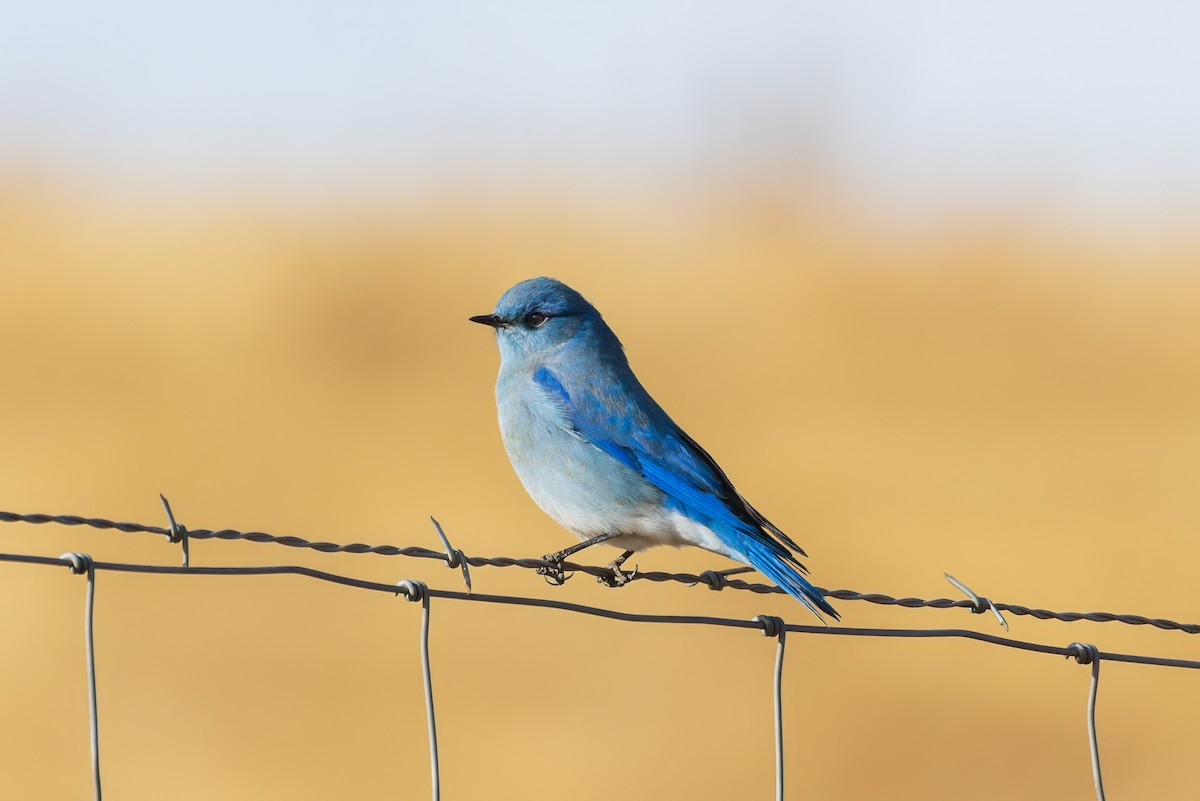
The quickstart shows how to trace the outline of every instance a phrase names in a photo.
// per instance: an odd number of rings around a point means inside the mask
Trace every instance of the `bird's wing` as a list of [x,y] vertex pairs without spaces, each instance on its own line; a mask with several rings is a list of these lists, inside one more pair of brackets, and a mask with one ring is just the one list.
[[574,433],[636,472],[666,495],[669,503],[691,519],[706,524],[738,551],[746,549],[742,538],[749,538],[804,570],[788,547],[803,555],[804,551],[742,498],[710,455],[677,426],[640,385],[621,384],[614,381],[593,381],[585,385],[573,384],[569,390],[553,371],[543,366],[535,372],[532,379],[560,405]]

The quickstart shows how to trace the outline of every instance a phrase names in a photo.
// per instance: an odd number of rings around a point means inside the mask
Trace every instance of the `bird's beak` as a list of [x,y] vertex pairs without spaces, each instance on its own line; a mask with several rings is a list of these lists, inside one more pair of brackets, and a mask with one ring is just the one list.
[[507,327],[508,323],[498,316],[493,313],[488,315],[481,315],[470,317],[469,321],[499,329],[500,328]]

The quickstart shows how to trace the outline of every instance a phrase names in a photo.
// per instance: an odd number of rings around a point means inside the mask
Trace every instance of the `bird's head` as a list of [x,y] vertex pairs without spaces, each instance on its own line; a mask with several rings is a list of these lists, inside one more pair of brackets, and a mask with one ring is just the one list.
[[502,357],[536,357],[551,351],[569,340],[582,330],[596,325],[606,329],[596,310],[580,293],[554,278],[540,277],[523,281],[510,288],[499,300],[493,313],[469,318],[471,322],[490,326],[495,329]]

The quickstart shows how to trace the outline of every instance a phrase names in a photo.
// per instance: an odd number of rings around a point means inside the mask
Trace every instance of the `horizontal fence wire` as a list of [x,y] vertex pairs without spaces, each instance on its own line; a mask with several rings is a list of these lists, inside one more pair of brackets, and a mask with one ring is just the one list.
[[[770,631],[770,622],[698,615],[670,615],[627,612],[551,599],[476,593],[426,588],[427,597],[476,603],[524,606],[565,611],[628,622],[726,627]],[[295,565],[216,567],[188,567],[93,561],[90,567],[96,571],[167,575],[222,576],[296,575],[349,587],[397,595],[408,594],[410,590],[403,581],[398,585],[366,580]],[[1054,646],[961,629],[902,629],[829,626],[787,623],[783,627],[789,632],[833,636],[858,636],[892,638],[963,638],[1005,647],[1065,657],[1078,657],[1078,649],[1071,646]],[[1200,661],[1113,652],[1098,652],[1096,657],[1115,662],[1195,669],[1200,669]],[[0,553],[0,562],[6,562],[71,567],[69,559],[22,554]]]
[[[27,514],[0,511],[0,522],[42,525],[81,526],[132,533],[146,533],[164,536],[174,542],[183,542],[186,565],[188,539],[241,540],[314,550],[323,553],[375,554],[440,560],[452,568],[462,568],[470,587],[467,567],[517,567],[536,570],[553,566],[541,558],[527,558],[468,556],[450,547],[439,524],[434,524],[446,547],[440,551],[419,546],[371,545],[360,543],[341,544],[327,541],[312,541],[294,536],[279,536],[257,531],[186,529],[177,523],[166,505],[170,526],[166,527],[69,515]],[[895,597],[879,593],[866,593],[845,589],[832,590],[817,588],[824,596],[836,599],[910,608],[967,609],[978,614],[992,609],[1042,620],[1109,622],[1179,631],[1189,634],[1200,634],[1200,624],[1139,615],[1104,612],[1061,612],[1018,604],[996,602],[985,598],[967,599]],[[711,570],[698,573],[636,572],[632,579],[659,583],[676,582],[692,586],[704,585],[714,590],[731,589],[761,594],[784,594],[784,590],[774,585],[749,582],[731,577],[720,571]],[[614,574],[611,568],[562,562],[562,570],[609,578]]]
[[[297,537],[281,537],[259,532],[188,530],[177,522],[165,498],[161,499],[169,522],[167,528],[74,516],[26,515],[0,511],[0,521],[87,527],[156,534],[182,544],[183,566],[175,566],[95,561],[85,554],[69,553],[57,558],[25,554],[0,553],[0,562],[69,567],[73,573],[87,575],[85,628],[94,800],[101,801],[97,699],[92,622],[96,571],[166,575],[237,576],[294,575],[353,588],[399,595],[422,605],[420,648],[430,750],[432,798],[439,801],[441,788],[429,647],[430,599],[437,598],[461,602],[509,605],[551,609],[627,622],[755,629],[778,640],[773,682],[776,799],[784,798],[782,671],[787,632],[829,636],[859,636],[883,638],[960,638],[1008,648],[1067,657],[1092,666],[1086,719],[1094,787],[1098,801],[1105,801],[1095,720],[1100,660],[1199,670],[1200,661],[1101,651],[1094,645],[1075,642],[1060,647],[961,629],[894,629],[788,624],[778,617],[761,615],[750,620],[709,616],[631,613],[551,599],[472,593],[468,566],[515,566],[534,569],[551,565],[546,560],[473,557],[453,548],[437,520],[432,522],[445,550],[440,552],[420,547],[313,542]],[[428,588],[423,582],[404,580],[392,585],[295,565],[200,567],[190,566],[188,539],[250,540],[311,549],[321,552],[368,553],[438,559],[461,571],[469,592]],[[966,608],[975,613],[992,612],[1007,629],[1001,610],[1042,619],[1110,621],[1197,633],[1200,625],[1134,615],[1058,612],[993,602],[976,594],[948,574],[946,578],[971,597],[967,600],[903,598],[841,590],[820,590],[828,597],[906,607]],[[783,592],[779,588],[729,578],[727,573],[707,571],[701,574],[640,573],[636,579],[704,584],[715,590],[727,587],[759,593]],[[561,568],[601,577],[612,577],[611,569],[564,563]]]

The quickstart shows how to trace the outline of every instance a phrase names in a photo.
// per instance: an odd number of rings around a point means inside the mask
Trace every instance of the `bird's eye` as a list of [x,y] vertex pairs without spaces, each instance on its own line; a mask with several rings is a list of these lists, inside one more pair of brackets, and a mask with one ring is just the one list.
[[547,321],[548,316],[540,312],[530,312],[524,319],[525,323],[532,328],[537,328],[543,325]]

